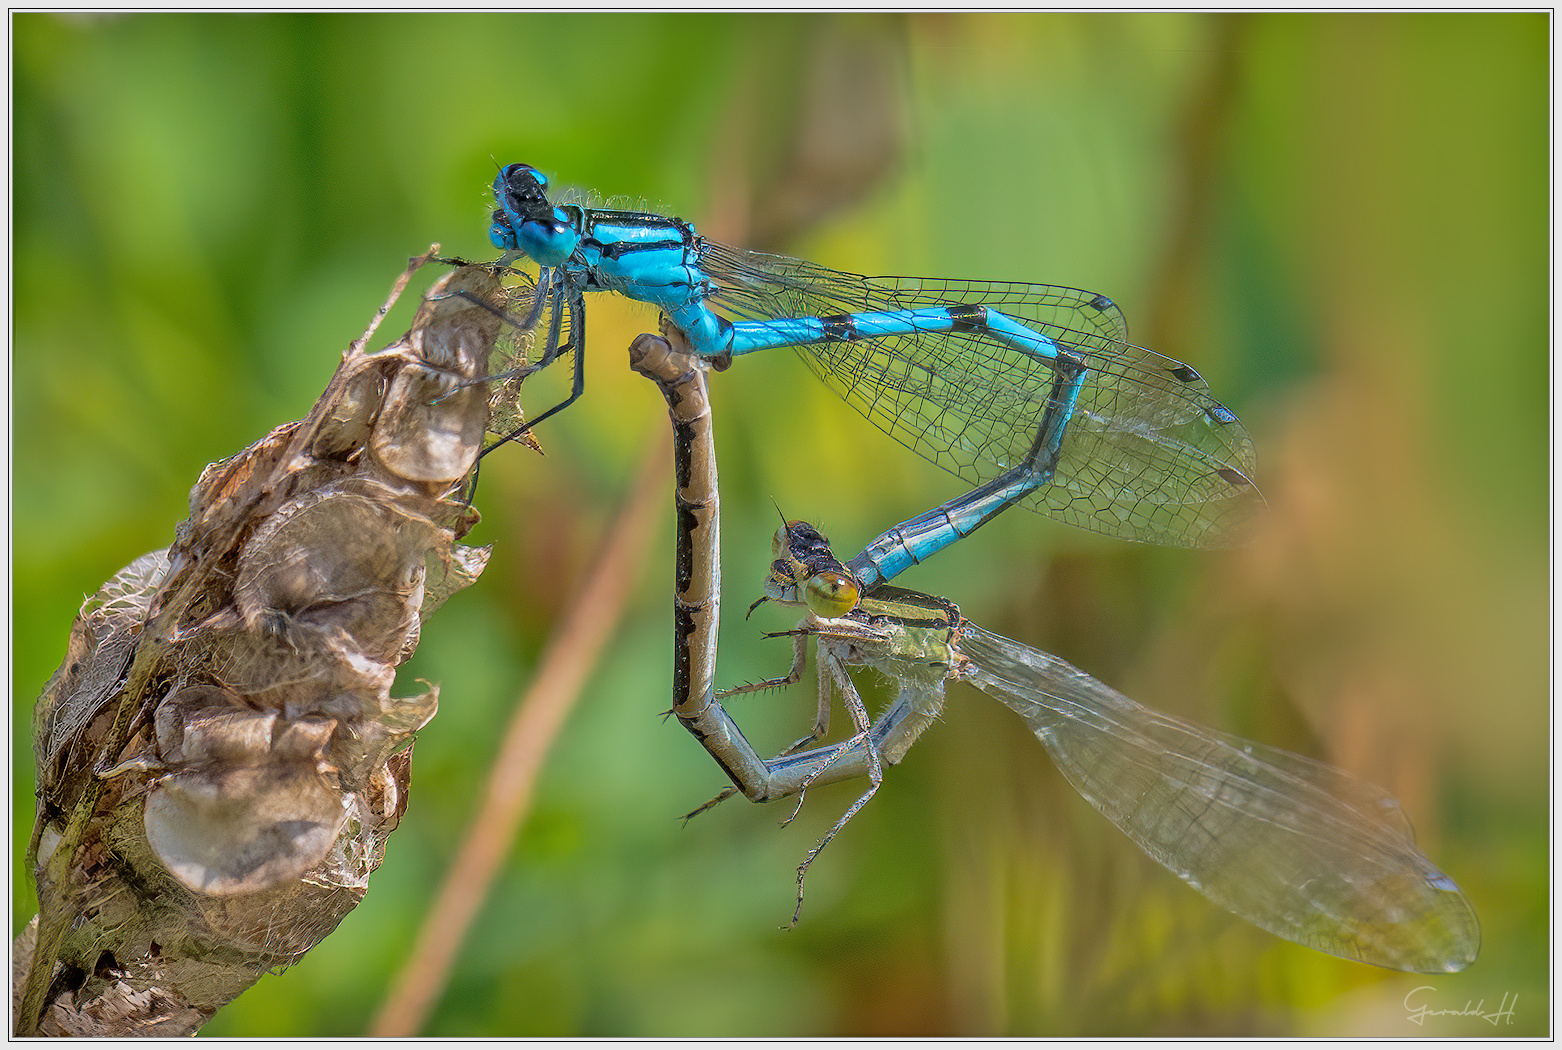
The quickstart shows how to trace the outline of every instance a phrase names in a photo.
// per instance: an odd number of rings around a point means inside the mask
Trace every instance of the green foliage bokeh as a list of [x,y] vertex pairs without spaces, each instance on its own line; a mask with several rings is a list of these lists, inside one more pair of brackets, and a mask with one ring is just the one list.
[[[732,802],[680,829],[674,817],[710,796],[723,779],[686,734],[655,717],[667,707],[671,510],[625,617],[549,759],[529,820],[464,949],[426,1035],[636,1036],[1309,1034],[1540,1035],[1549,1019],[1547,685],[1548,16],[1540,14],[681,15],[617,14],[13,16],[13,927],[36,910],[21,858],[32,821],[29,704],[57,663],[80,599],[140,553],[168,544],[199,470],[306,411],[408,257],[438,240],[446,252],[484,259],[494,163],[529,161],[564,183],[644,199],[717,235],[864,273],[920,273],[1067,284],[1107,292],[1125,308],[1135,340],[1194,365],[1253,431],[1273,519],[1250,550],[1210,553],[1149,549],[1082,534],[1018,511],[905,578],[907,585],[947,595],[984,626],[1060,655],[1153,707],[1347,766],[1400,796],[1426,850],[1471,896],[1484,924],[1481,960],[1454,978],[1389,974],[1276,941],[1217,910],[1146,860],[1071,792],[1017,719],[966,688],[814,868],[801,927],[783,934],[796,862],[854,796],[852,784],[813,791],[800,819]],[[261,982],[208,1025],[208,1035],[339,1036],[363,1034],[471,817],[498,734],[665,413],[656,392],[621,366],[623,349],[654,313],[593,300],[588,396],[541,430],[546,458],[512,448],[485,465],[477,541],[497,545],[487,576],[434,617],[403,676],[440,682],[443,710],[417,743],[412,806],[363,905],[296,968]],[[820,521],[846,550],[960,489],[847,410],[787,352],[747,359],[713,381],[724,496],[723,684],[774,674],[785,662],[782,613],[740,614],[761,583],[775,510]],[[756,741],[789,742],[811,714],[811,697],[766,695],[734,707]],[[1511,1025],[1471,1017],[1406,1020],[1405,994],[1428,984],[1442,1008],[1517,996]],[[534,413],[566,389],[562,367],[527,386]],[[788,213],[789,193],[823,204]]]

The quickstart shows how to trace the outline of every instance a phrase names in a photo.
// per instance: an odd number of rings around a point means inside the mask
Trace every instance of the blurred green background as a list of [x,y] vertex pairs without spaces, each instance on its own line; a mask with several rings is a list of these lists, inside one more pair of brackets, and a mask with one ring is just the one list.
[[[406,261],[429,244],[483,259],[494,163],[527,160],[565,184],[643,199],[719,238],[855,270],[1054,282],[1103,291],[1124,306],[1134,340],[1194,365],[1254,432],[1271,518],[1250,548],[1214,553],[1143,548],[1085,534],[1018,510],[904,579],[950,597],[983,626],[1058,654],[1152,707],[1350,767],[1401,798],[1424,847],[1475,902],[1485,935],[1480,960],[1462,976],[1397,975],[1290,946],[1228,916],[1151,863],[1072,792],[1016,717],[968,687],[812,870],[802,925],[786,934],[795,865],[859,788],[817,789],[796,823],[777,831],[784,809],[730,803],[682,828],[675,819],[724,782],[692,739],[668,722],[671,500],[625,620],[552,753],[529,819],[425,1035],[1544,1035],[1548,1025],[1548,16],[1542,14],[1210,15],[289,15],[78,17],[13,15],[13,923],[36,910],[21,858],[32,819],[29,705],[59,660],[81,598],[140,553],[169,544],[199,470],[305,412]],[[319,949],[219,1013],[205,1035],[315,1036],[363,1034],[472,815],[499,732],[665,415],[659,396],[623,367],[623,347],[655,314],[605,298],[592,301],[588,396],[541,429],[546,458],[514,447],[485,463],[476,541],[496,544],[488,574],[432,620],[400,692],[419,675],[442,683],[442,712],[418,740],[412,806],[365,901]],[[740,617],[761,582],[776,510],[817,520],[844,550],[962,489],[847,410],[788,352],[747,358],[712,382],[724,485],[724,684],[756,679],[785,666],[784,610]],[[802,689],[734,703],[757,746],[779,748],[806,725],[813,699]],[[1510,1023],[1405,1015],[1415,988],[1434,1009],[1517,996]],[[562,367],[526,388],[534,412],[567,388]],[[381,345],[406,326],[404,308],[382,328]]]

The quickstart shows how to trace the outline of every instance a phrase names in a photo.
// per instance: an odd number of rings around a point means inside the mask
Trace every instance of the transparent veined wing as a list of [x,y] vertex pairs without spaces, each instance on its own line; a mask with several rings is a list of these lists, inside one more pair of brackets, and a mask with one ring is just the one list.
[[[853,275],[789,257],[752,252],[708,242],[700,266],[716,283],[709,299],[734,320],[765,320],[977,304],[1002,312],[1083,359],[1090,370],[1067,428],[1053,480],[1024,500],[1032,509],[1075,526],[1125,539],[1177,546],[1214,547],[1234,545],[1265,501],[1251,480],[1255,466],[1252,440],[1238,418],[1212,397],[1207,383],[1189,366],[1127,342],[1127,325],[1120,310],[1106,297],[1074,288],[1019,283]],[[1052,392],[1055,371],[1046,358],[1025,353],[979,330],[937,331],[803,345],[798,350],[813,371],[859,412],[897,441],[973,485],[985,483],[1021,461],[1030,448]]]
[[1476,959],[1480,929],[1473,909],[1456,884],[1416,848],[1409,824],[1397,801],[1366,781],[1305,757],[1218,733],[1148,709],[1063,661],[967,623],[959,647],[970,663],[963,677],[1022,715],[1075,789],[1151,856],[1216,903],[1265,930],[1323,952],[1399,970],[1430,973],[1459,971]]

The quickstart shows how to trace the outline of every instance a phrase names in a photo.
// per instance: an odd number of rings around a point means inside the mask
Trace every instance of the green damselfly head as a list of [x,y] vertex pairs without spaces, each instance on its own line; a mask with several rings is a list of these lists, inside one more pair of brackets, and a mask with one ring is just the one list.
[[789,605],[806,605],[815,616],[826,619],[840,618],[858,606],[861,596],[861,589],[855,577],[834,555],[827,538],[810,523],[800,520],[784,521],[773,537],[772,550],[774,558],[765,585],[766,597]]

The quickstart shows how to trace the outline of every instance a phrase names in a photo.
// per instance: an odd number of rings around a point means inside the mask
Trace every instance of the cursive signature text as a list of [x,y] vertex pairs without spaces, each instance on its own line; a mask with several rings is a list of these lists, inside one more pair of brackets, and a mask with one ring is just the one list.
[[1425,1018],[1440,1016],[1474,1016],[1486,1021],[1495,1027],[1505,1019],[1505,1024],[1513,1024],[1517,997],[1516,993],[1504,993],[1499,1008],[1489,1012],[1484,1009],[1484,999],[1466,1003],[1463,1007],[1450,1009],[1435,1009],[1423,1004],[1421,993],[1434,991],[1434,986],[1419,986],[1406,995],[1404,1005],[1408,1012],[1408,1018],[1419,1026],[1424,1024]]

